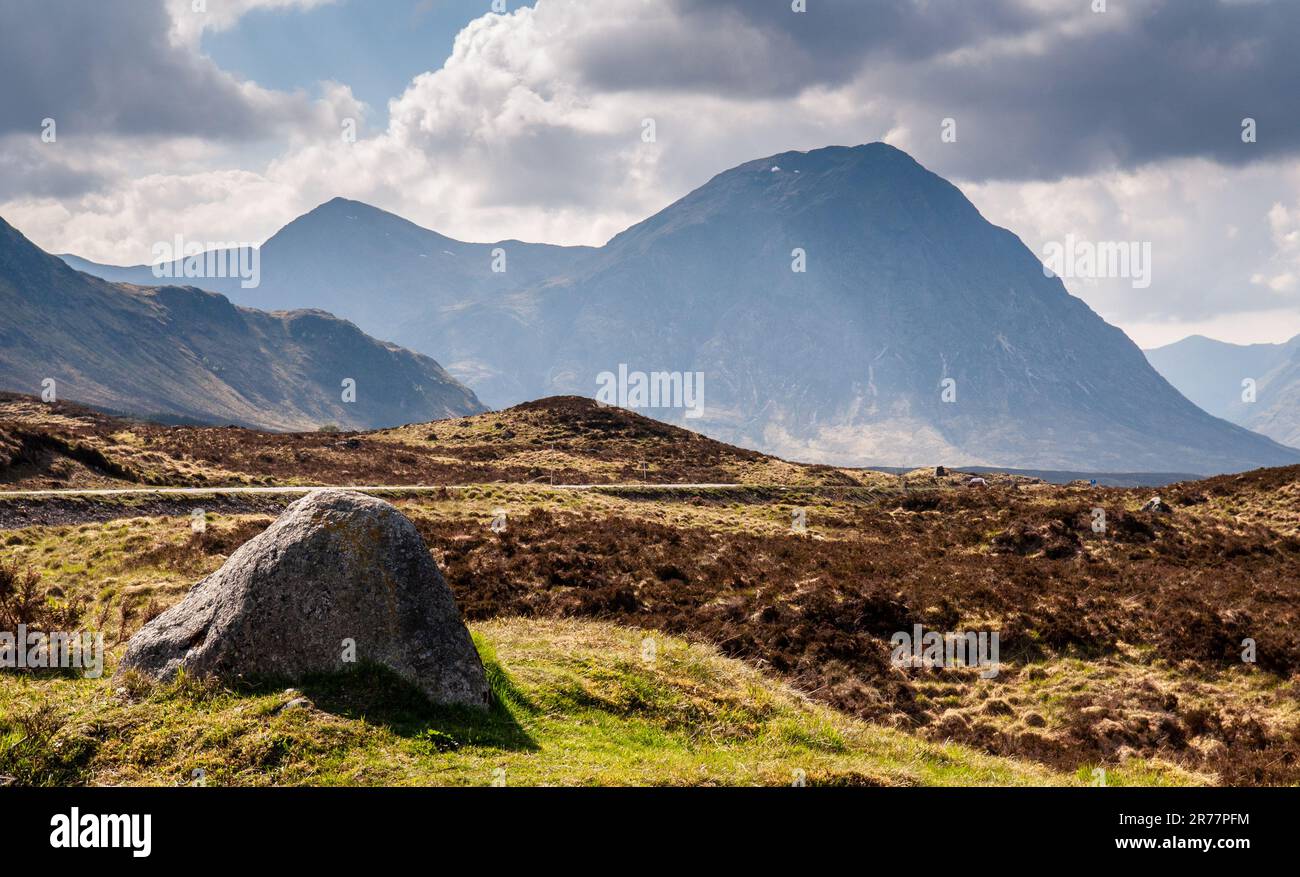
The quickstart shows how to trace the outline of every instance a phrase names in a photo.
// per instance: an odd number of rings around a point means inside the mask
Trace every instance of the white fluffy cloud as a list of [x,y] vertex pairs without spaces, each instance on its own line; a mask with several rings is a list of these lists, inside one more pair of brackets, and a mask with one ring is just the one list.
[[[636,0],[610,0],[597,6],[551,1],[504,16],[489,15],[472,22],[456,39],[453,53],[441,69],[421,75],[390,106],[387,130],[355,144],[321,143],[283,157],[268,172],[320,201],[336,193],[372,201],[452,235],[479,239],[526,238],[597,244],[731,165],[765,153],[867,139],[888,129],[885,115],[850,98],[846,90],[818,90],[765,100],[740,100],[703,93],[628,87],[602,88],[574,75],[591,55],[650,34],[663,43],[696,42],[689,23],[666,13],[668,6]],[[642,136],[653,123],[653,143]],[[701,44],[690,51],[709,54]]]
[[[1278,161],[1233,168],[1198,159],[1166,162],[1129,171],[1116,171],[1043,183],[964,183],[963,188],[989,220],[1015,231],[1040,258],[1049,242],[1063,242],[1069,234],[1084,242],[1147,242],[1151,243],[1151,286],[1137,289],[1130,279],[1066,280],[1067,287],[1110,321],[1122,326],[1143,346],[1157,346],[1198,332],[1233,341],[1278,340],[1300,333],[1300,294],[1280,279],[1300,269],[1300,209],[1288,210],[1275,201],[1282,192],[1294,200],[1300,190],[1294,163]],[[1216,321],[1223,321],[1223,331],[1212,331]]]

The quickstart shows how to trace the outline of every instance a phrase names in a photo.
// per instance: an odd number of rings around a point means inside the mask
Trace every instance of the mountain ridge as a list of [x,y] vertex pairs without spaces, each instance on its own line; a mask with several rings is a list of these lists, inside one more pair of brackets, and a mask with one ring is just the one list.
[[[356,202],[335,198],[286,226],[262,247],[262,305],[318,302],[410,348],[439,351],[449,369],[495,407],[555,394],[594,395],[598,376],[626,364],[630,369],[706,375],[705,417],[688,423],[677,408],[645,411],[725,441],[785,457],[839,465],[982,465],[1040,469],[1217,472],[1296,462],[1296,452],[1203,413],[1175,391],[1120,329],[1109,325],[1054,277],[1011,231],[989,224],[960,190],[894,147],[878,144],[779,153],[731,168],[597,248],[565,248],[542,244],[454,244],[432,272],[424,249],[451,239],[400,220],[358,226]],[[510,266],[501,273],[491,271],[492,250],[504,251]],[[949,402],[940,388],[956,381]]]
[[[319,309],[262,311],[236,304],[223,295],[192,286],[116,284],[79,271],[41,250],[0,218],[0,303],[8,316],[0,332],[0,388],[39,393],[46,379],[53,379],[55,395],[105,409],[185,421],[220,422],[277,430],[315,429],[328,424],[343,426],[385,426],[485,410],[477,398],[430,358],[366,336],[356,325]],[[347,377],[357,382],[356,402],[343,402],[342,385]]]
[[[1291,447],[1300,447],[1300,335],[1280,343],[1234,344],[1196,334],[1173,343],[1144,351],[1148,361],[1180,391],[1210,413],[1257,432]],[[1254,382],[1254,397],[1252,401],[1244,383],[1247,379]]]

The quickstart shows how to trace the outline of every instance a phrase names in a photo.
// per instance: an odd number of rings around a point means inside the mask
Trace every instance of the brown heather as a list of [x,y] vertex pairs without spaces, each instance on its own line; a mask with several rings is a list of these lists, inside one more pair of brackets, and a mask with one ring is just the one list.
[[[799,466],[713,442],[630,414],[571,399],[545,400],[502,412],[359,435],[284,434],[126,423],[66,406],[46,414],[24,399],[9,400],[6,431],[45,429],[154,479],[179,484],[230,482],[428,483],[503,482],[398,499],[401,509],[416,522],[471,625],[496,618],[595,619],[708,643],[842,711],[939,742],[953,740],[994,754],[1073,771],[1139,757],[1232,784],[1300,784],[1300,466],[1213,478],[1154,491],[1040,484],[1028,479],[994,478],[989,489],[964,489],[960,473],[942,478]],[[170,605],[191,581],[268,523],[261,517],[233,517],[201,535],[147,539],[126,551],[120,570],[157,571],[168,584],[132,595],[143,608],[146,591]],[[889,636],[916,624],[935,630],[999,631],[1003,671],[990,681],[971,671],[897,670],[889,664]],[[547,481],[626,482],[639,479],[643,459],[653,481],[737,482],[733,489],[549,491]],[[188,512],[178,503],[167,509],[103,506],[65,510],[71,521]],[[50,471],[31,461],[7,468],[12,487],[50,482]],[[85,465],[64,483],[123,483]],[[20,552],[67,527],[21,529]],[[174,532],[188,520],[134,521],[141,533]],[[807,508],[808,533],[789,531],[792,506]],[[508,527],[499,535],[487,527],[496,506],[508,508]],[[1091,509],[1106,509],[1107,532],[1093,533]],[[1138,511],[1156,491],[1171,511]],[[1256,663],[1241,661],[1246,638],[1256,642]]]

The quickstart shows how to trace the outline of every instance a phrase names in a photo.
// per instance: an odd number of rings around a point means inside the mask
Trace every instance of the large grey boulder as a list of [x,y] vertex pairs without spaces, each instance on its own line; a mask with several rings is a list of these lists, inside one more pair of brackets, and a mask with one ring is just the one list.
[[194,675],[299,677],[310,672],[344,670],[347,642],[355,643],[355,660],[384,664],[422,690],[434,703],[486,706],[489,694],[484,670],[451,593],[414,525],[389,503],[349,490],[320,490],[295,502],[264,532],[237,549],[219,570],[199,582],[181,602],[155,618],[131,638],[118,671],[131,668],[158,679],[171,678],[180,668]]

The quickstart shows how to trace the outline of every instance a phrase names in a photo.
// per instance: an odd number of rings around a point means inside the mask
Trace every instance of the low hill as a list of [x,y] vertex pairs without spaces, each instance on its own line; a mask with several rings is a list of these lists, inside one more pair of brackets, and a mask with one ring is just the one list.
[[887,474],[791,463],[730,445],[618,408],[602,407],[589,398],[559,397],[527,403],[511,409],[363,433],[272,433],[233,427],[171,426],[114,416],[69,403],[47,405],[32,397],[0,393],[0,485],[29,488],[130,486],[134,484],[182,486],[273,484],[384,485],[490,482],[587,483],[646,482],[869,486],[897,482]]

